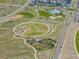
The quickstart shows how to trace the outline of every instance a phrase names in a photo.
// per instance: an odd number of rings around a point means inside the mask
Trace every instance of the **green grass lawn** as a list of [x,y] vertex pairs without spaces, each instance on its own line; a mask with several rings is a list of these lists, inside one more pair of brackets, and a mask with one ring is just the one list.
[[79,30],[76,35],[75,41],[76,49],[79,55]]
[[[24,25],[25,26],[25,30],[27,30],[23,33],[22,34],[22,35],[27,36],[36,36],[41,35],[47,32],[48,31],[48,27],[46,25],[38,23],[30,23],[26,24],[21,25],[23,26]],[[19,25],[19,27],[20,27],[20,26]],[[17,29],[18,29],[18,28],[17,27]]]
[[[26,25],[26,29],[28,30],[23,34],[27,36],[37,36],[37,35],[40,35],[48,31],[48,27],[42,24],[37,24],[38,23],[34,24],[32,23],[30,24],[30,23]],[[30,29],[29,28],[30,28]],[[29,30],[28,29],[29,29]]]
[[50,16],[52,16],[52,14],[47,13],[49,12],[43,11],[39,11],[39,15],[47,18]]
[[23,15],[23,18],[30,19],[36,17],[36,14],[34,10],[32,9],[34,8],[26,8],[26,9],[19,13],[17,14],[22,15]]
[[34,15],[29,12],[22,12],[19,14],[23,15],[24,18],[32,18]]
[[47,18],[51,16],[55,17],[57,19],[53,19],[53,20],[58,21],[64,21],[65,15],[61,13],[57,14],[51,14],[47,11],[39,11],[39,15],[44,17]]

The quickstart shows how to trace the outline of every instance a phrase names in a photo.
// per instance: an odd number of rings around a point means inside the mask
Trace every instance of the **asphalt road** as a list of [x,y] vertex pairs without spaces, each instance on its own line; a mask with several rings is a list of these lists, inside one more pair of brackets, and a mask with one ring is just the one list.
[[61,51],[63,44],[65,36],[66,38],[66,34],[68,27],[69,26],[65,26],[64,30],[63,28],[64,31],[62,33],[57,45],[57,48],[56,48],[52,59],[59,59],[59,58]]
[[[65,23],[63,27],[64,27],[63,31],[58,41],[57,46],[56,48],[52,59],[59,59],[59,57],[61,53],[62,47],[66,36],[69,25],[73,24],[74,20],[71,20],[67,23]],[[73,19],[74,14],[72,14],[72,17],[68,18],[71,19],[70,18]]]
[[64,23],[64,24],[63,28],[64,26],[63,32],[62,32],[60,37],[57,43],[57,45],[52,59],[59,59],[59,58],[62,48],[64,42],[64,38],[65,39],[68,27],[69,26]]
[[63,32],[62,32],[57,44],[54,54],[52,58],[53,59],[59,59],[59,57],[61,53],[63,45],[67,32],[70,25],[74,23],[74,17],[73,19],[74,15],[74,12],[73,14],[72,12],[71,17],[70,16],[68,17],[69,21],[64,23],[64,27],[63,25],[64,29],[63,27]]
[[[57,44],[54,54],[52,58],[53,59],[59,59],[59,57],[61,53],[63,45],[67,32],[68,29],[70,25],[72,25],[74,22],[74,17],[76,12],[73,12],[70,16],[69,14],[68,20],[69,18],[69,21],[64,23],[64,28],[62,33]],[[77,8],[77,4],[78,0],[75,1],[75,0],[72,1],[72,6],[75,8]]]
[[59,58],[60,59],[79,59],[79,58],[75,49],[76,49],[75,46],[75,36],[77,32],[79,29],[79,23],[77,22],[78,23],[74,23],[70,26],[68,31],[67,32],[67,33],[63,46],[61,54]]

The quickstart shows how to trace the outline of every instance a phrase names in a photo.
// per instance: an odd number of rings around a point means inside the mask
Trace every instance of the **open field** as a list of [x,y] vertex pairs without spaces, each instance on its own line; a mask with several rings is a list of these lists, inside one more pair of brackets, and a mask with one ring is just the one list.
[[[0,44],[1,50],[0,51],[3,51],[6,49],[8,51],[2,53],[4,54],[1,53],[3,52],[0,52],[2,55],[0,57],[2,59],[3,58],[4,59],[4,58],[8,59],[12,59],[23,58],[31,59],[35,59],[34,54],[34,53],[33,49],[30,48],[26,46],[25,45],[22,39],[18,38],[17,39],[13,38],[12,38],[14,34],[12,30],[14,29],[12,28],[19,24],[23,22],[25,22],[25,19],[24,21],[20,20],[22,21],[15,21],[7,22],[1,25],[0,24],[0,28],[11,28],[7,30],[2,30],[4,29],[0,30],[0,35],[1,33],[0,38],[1,36],[0,40]],[[44,58],[42,59],[47,59],[51,58],[51,54],[53,53],[54,48],[51,49],[41,50],[37,53],[37,55],[39,59]],[[49,34],[51,35],[46,34],[48,35],[43,37],[44,38],[52,38],[52,40],[56,40],[56,42],[58,38],[60,33],[60,32],[59,28],[58,30],[53,33]],[[42,26],[38,25],[40,24],[36,25],[35,24],[33,25],[32,23],[32,25],[40,29],[41,28],[43,29],[40,31],[44,30],[44,32],[48,30],[49,29],[45,26],[40,25]],[[52,27],[54,27],[52,25],[55,24],[51,22],[51,24],[49,21],[49,25],[50,23]],[[4,56],[7,54],[9,56]],[[27,25],[32,26],[30,24]],[[34,27],[32,28],[36,29]],[[30,39],[25,39],[28,40]],[[55,25],[57,25],[56,23]],[[42,47],[44,47],[43,45]],[[59,27],[60,29],[60,26]],[[46,54],[47,53],[49,54]]]
[[[14,34],[12,30],[13,27],[23,22],[23,21],[18,21],[20,22],[16,21],[10,21],[12,22],[8,22],[3,24],[1,26],[0,24],[0,28],[6,28],[10,28],[10,30],[4,30],[2,29],[0,32],[1,33],[0,38],[1,36],[0,40],[1,44],[0,42],[1,46],[0,44],[1,48],[2,46],[1,51],[3,51],[3,45],[4,47],[5,45],[6,49],[10,49],[10,52],[9,56],[3,57],[4,56],[5,56],[7,52],[5,53],[6,52],[2,52],[4,53],[1,57],[1,58],[12,59],[23,58],[23,57],[28,59],[28,58],[32,59],[30,58],[34,59],[32,58],[36,59],[34,57],[34,51],[30,48],[26,46],[24,44],[23,40],[22,40],[19,38],[16,39],[12,38]],[[38,51],[37,55],[39,59],[42,58],[47,59],[51,58],[52,53],[53,55],[54,48],[51,49],[41,50]],[[58,26],[59,28],[58,30],[54,32],[55,33],[52,33],[49,35],[42,37],[45,38],[52,38],[52,40],[56,40],[56,42],[59,36],[60,32],[60,30],[59,29],[62,27]],[[58,24],[59,23],[54,24],[56,23],[49,22],[49,25],[50,23],[53,28],[53,24],[54,26]],[[25,48],[24,46],[21,50],[18,46],[23,46],[21,45],[25,46]],[[33,25],[36,27],[37,26],[37,28],[40,27],[39,23],[38,25]],[[48,30],[44,29],[45,28],[49,29],[46,27],[44,27],[42,28],[47,31]],[[18,52],[15,52],[17,48]],[[7,26],[5,26],[3,25],[5,24]],[[29,26],[31,26],[30,23]],[[28,40],[30,39],[25,39]],[[41,21],[40,20],[40,22],[41,22]],[[26,22],[26,23],[27,23],[28,22]],[[33,23],[34,23],[34,22],[33,21]],[[12,24],[13,24],[13,25],[12,26]],[[26,24],[25,23],[25,25],[26,25]],[[41,28],[39,28],[39,29],[40,29]],[[5,33],[7,34],[4,34]],[[2,38],[3,37],[5,38]],[[6,39],[6,37],[7,37],[7,38]],[[40,36],[40,38],[41,38],[41,37]],[[4,39],[4,40],[3,41],[3,39]],[[4,43],[5,42],[7,43]],[[9,44],[9,42],[10,42],[10,43]],[[21,44],[21,43],[22,43],[23,44]],[[7,47],[6,46],[7,44]],[[10,47],[11,47],[12,48],[10,48]],[[30,49],[31,49],[31,50],[30,51]],[[21,52],[20,53],[20,51],[21,51]],[[22,53],[22,51],[23,51],[23,52]],[[25,52],[24,53],[24,51],[25,51]],[[27,51],[28,51],[28,52],[27,53]],[[1,53],[1,52],[0,51],[0,53]],[[13,54],[12,55],[12,53],[13,53]],[[29,53],[31,54],[28,54]],[[49,54],[46,54],[47,53]],[[29,57],[30,56],[32,57]],[[24,21],[24,22],[25,22],[25,21]]]
[[[33,7],[26,7],[22,12],[18,13],[15,15],[10,17],[10,19],[8,20],[11,20],[0,24],[0,48],[1,48],[0,51],[0,55],[1,53],[0,58],[3,59],[35,59],[35,53],[34,48],[37,50],[36,54],[37,53],[36,57],[39,59],[50,59],[52,57],[57,41],[58,40],[60,35],[62,31],[62,25],[61,23],[63,22],[58,22],[60,20],[56,20],[57,22],[54,22],[51,18],[50,20],[50,16],[55,16],[57,15],[52,15],[50,14],[46,11],[38,9],[35,10]],[[23,36],[18,37],[18,35],[13,31],[15,27],[16,27],[18,34],[25,35],[22,37]],[[44,16],[43,18],[39,19],[40,16]],[[12,38],[15,36],[17,38]],[[30,45],[34,47],[32,47],[28,46]],[[22,32],[19,30],[23,30]],[[34,41],[32,40],[37,39]],[[48,20],[45,19],[48,18]],[[23,40],[24,39],[26,40]],[[32,42],[29,42],[30,41]]]
[[[14,35],[11,29],[6,30],[8,29],[0,29],[0,59],[18,59],[16,58],[21,59],[19,58],[25,59],[23,58],[28,59],[35,59],[34,56],[34,51],[30,48],[24,45],[23,40],[19,38],[13,38],[13,34]],[[5,34],[4,35],[4,33],[5,33]],[[31,56],[31,57],[30,58],[30,56]]]

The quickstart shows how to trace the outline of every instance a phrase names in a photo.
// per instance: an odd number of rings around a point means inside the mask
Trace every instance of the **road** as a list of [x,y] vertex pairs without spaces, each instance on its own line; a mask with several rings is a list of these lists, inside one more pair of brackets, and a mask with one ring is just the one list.
[[[25,4],[21,7],[12,13],[4,17],[0,18],[1,19],[0,22],[3,22],[9,21],[9,17],[15,15],[25,9],[28,5],[30,1],[31,0],[27,0]],[[3,21],[1,21],[1,20],[2,20]]]
[[77,10],[77,13],[74,15],[76,16],[74,20],[74,23],[70,26],[68,31],[67,32],[67,33],[64,43],[60,57],[60,59],[79,59],[79,58],[76,52],[75,47],[75,40],[74,42],[76,33],[79,29],[79,22],[78,24],[79,18],[79,14]]
[[70,26],[68,31],[67,32],[67,33],[63,46],[61,54],[59,59],[79,59],[75,49],[75,38],[76,34],[79,29],[79,23],[75,23]]
[[[63,27],[64,27],[63,31],[57,43],[57,45],[53,56],[52,59],[59,59],[60,55],[62,51],[62,49],[66,36],[68,30],[70,25],[72,25],[74,22],[74,17],[76,12],[74,12],[70,15],[69,15],[68,19],[70,20],[66,22],[65,22]],[[74,8],[78,7],[77,6],[77,1],[73,0],[72,4],[73,3],[72,5],[75,5]],[[74,3],[74,1],[75,1],[75,2]]]
[[[64,27],[63,25],[64,28],[62,33],[58,41],[54,54],[52,59],[59,59],[59,57],[61,53],[62,48],[66,35],[68,28],[71,22],[72,24],[72,21],[70,21],[68,22],[70,23],[64,23]],[[72,16],[71,18],[73,18]]]

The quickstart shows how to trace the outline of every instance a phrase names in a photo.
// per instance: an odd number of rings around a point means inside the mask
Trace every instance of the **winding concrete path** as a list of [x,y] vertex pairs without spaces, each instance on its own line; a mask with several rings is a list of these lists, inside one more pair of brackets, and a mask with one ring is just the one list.
[[[21,37],[18,37],[23,40],[24,40],[24,44],[28,47],[32,48],[34,51],[34,55],[35,59],[38,59],[37,55],[37,51],[33,46],[26,43],[26,39]],[[13,38],[17,38],[16,35],[17,35],[16,33],[13,37]]]

